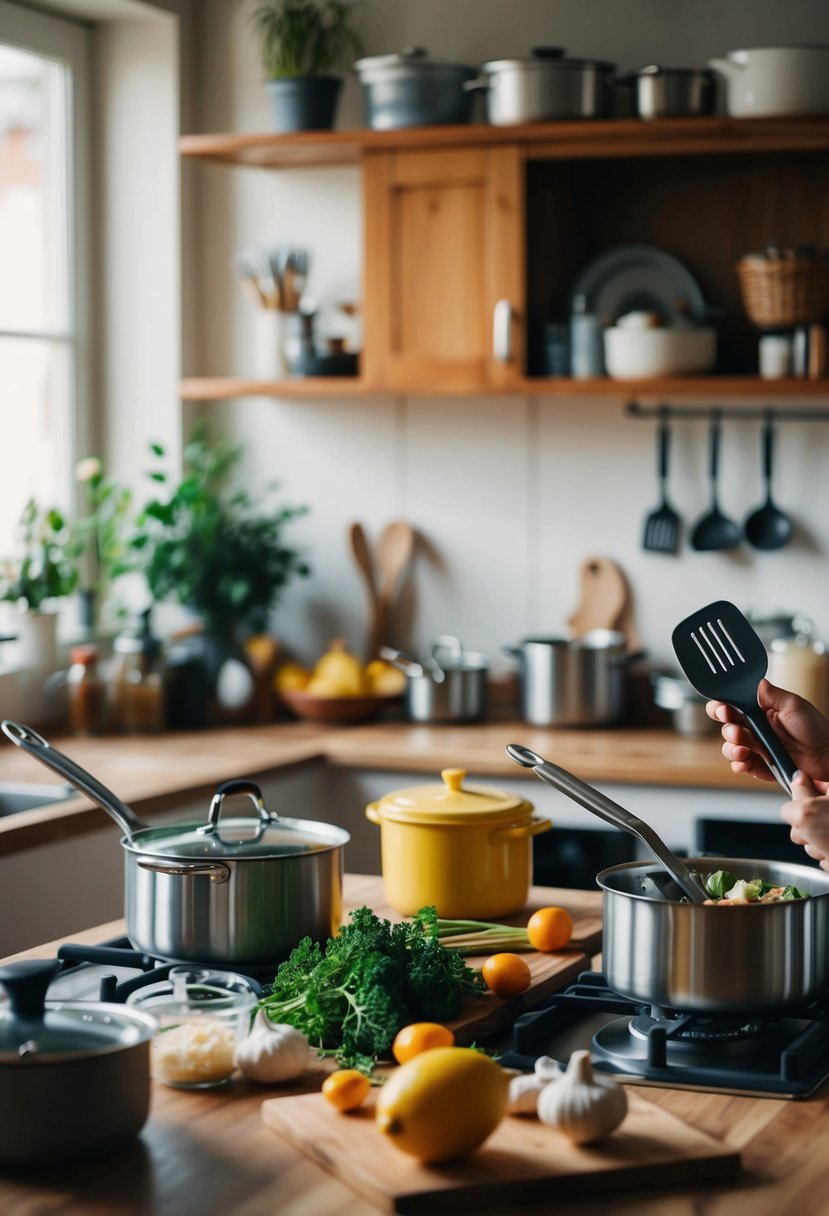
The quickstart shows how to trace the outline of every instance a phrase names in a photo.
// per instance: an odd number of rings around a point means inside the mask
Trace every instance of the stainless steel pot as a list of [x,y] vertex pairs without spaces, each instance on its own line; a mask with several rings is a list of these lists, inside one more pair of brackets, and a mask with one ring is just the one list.
[[435,639],[426,655],[419,659],[391,647],[382,647],[380,653],[383,658],[396,664],[407,676],[404,701],[404,711],[409,720],[428,723],[469,722],[481,720],[486,712],[489,662],[483,654],[466,651],[458,638],[450,635],[441,635]]
[[707,70],[665,68],[657,65],[650,65],[630,74],[625,79],[634,85],[634,106],[637,116],[644,119],[706,115],[712,113],[714,100],[714,76]]
[[[266,810],[259,787],[247,780],[228,781],[217,788],[205,822],[148,827],[113,793],[29,727],[4,720],[2,730],[16,744],[100,805],[122,827],[125,868],[125,917],[128,936],[135,947],[151,955],[174,960],[264,967],[281,961],[305,935],[323,941],[335,933],[342,919],[343,849],[351,836],[339,827],[310,820],[282,818]],[[225,798],[244,795],[254,801],[256,817],[221,819]]]
[[829,875],[813,867],[757,860],[705,857],[685,859],[686,865],[706,876],[722,868],[745,880],[758,877],[777,884],[792,884],[810,893],[810,899],[765,905],[720,907],[678,902],[681,893],[656,862],[625,863],[602,871],[596,879],[604,894],[603,963],[609,986],[632,1000],[682,1011],[713,1014],[770,1014],[829,996]]
[[430,58],[423,47],[411,47],[398,54],[383,55],[360,59],[353,65],[363,88],[366,122],[372,129],[387,130],[422,125],[464,123],[470,120],[472,99],[463,86],[476,74],[471,67]]
[[0,1167],[42,1166],[110,1152],[140,1131],[148,1115],[150,1096],[149,1045],[157,1026],[153,1018],[120,1005],[89,1002],[45,1002],[49,983],[60,967],[56,960],[26,960],[0,968],[0,981],[9,996],[9,1011],[0,1018]]
[[653,689],[654,702],[658,707],[671,713],[674,729],[679,733],[690,736],[702,736],[719,731],[719,725],[706,714],[707,699],[699,694],[690,684],[681,673],[676,674],[660,672],[651,674],[651,682]]
[[599,60],[567,58],[563,49],[556,47],[538,47],[531,50],[530,57],[487,62],[481,66],[480,75],[465,86],[470,91],[481,91],[485,93],[486,120],[493,125],[509,125],[530,122],[563,119],[586,119],[606,117],[611,111],[614,64]]
[[624,669],[644,652],[626,652],[626,635],[615,631],[598,629],[589,631],[579,638],[527,638],[518,647],[505,649],[505,653],[518,660],[520,681],[520,712],[524,721],[534,726],[594,726],[611,724],[620,720],[624,713]]

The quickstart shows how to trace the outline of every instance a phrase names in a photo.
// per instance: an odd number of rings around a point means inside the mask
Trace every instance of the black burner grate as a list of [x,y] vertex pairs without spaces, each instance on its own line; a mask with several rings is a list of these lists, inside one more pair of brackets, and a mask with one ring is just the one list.
[[158,959],[134,949],[126,936],[116,938],[97,946],[68,943],[59,948],[57,956],[62,964],[60,975],[85,965],[113,966],[138,970],[139,974],[119,982],[114,975],[105,975],[101,977],[99,999],[104,1002],[124,1003],[132,992],[166,978],[174,967],[185,965],[197,969],[203,966],[205,970],[229,972],[243,976],[250,984],[258,998],[265,994],[276,968],[247,970],[240,967],[223,966],[212,963],[187,963]]
[[[784,1017],[761,1019],[753,1017],[718,1019],[639,1005],[607,988],[603,975],[582,973],[575,984],[517,1020],[513,1033],[513,1049],[501,1059],[505,1065],[529,1071],[540,1054],[556,1055],[556,1040],[566,1035],[572,1048],[573,1032],[582,1020],[587,1026],[581,1046],[591,1048],[595,1069],[639,1084],[794,1098],[808,1097],[829,1075],[829,1011],[819,1004],[795,1010]],[[595,1014],[608,1015],[596,1030],[588,1023]]]

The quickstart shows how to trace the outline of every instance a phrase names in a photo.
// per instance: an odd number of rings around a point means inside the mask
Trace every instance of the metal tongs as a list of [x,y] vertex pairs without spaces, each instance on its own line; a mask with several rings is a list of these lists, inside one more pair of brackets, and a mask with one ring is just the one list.
[[553,786],[568,797],[606,822],[635,836],[649,849],[672,877],[690,902],[698,904],[704,902],[708,896],[701,879],[676,856],[648,824],[566,770],[546,760],[528,748],[517,744],[509,744],[506,748],[507,754],[519,765],[531,769],[543,781]]

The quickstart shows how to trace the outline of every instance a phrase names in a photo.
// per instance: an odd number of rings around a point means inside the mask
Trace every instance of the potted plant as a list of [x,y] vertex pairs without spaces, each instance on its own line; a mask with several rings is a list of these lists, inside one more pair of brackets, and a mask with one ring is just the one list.
[[84,497],[83,512],[73,525],[70,551],[78,560],[78,581],[81,600],[81,623],[87,633],[94,636],[101,606],[114,581],[134,568],[134,556],[130,551],[127,527],[132,498],[130,490],[105,474],[101,460],[96,457],[87,457],[78,463],[75,473]]
[[358,57],[362,51],[361,39],[352,27],[353,5],[346,0],[269,0],[256,9],[253,17],[271,101],[273,128],[278,132],[333,128],[337,103],[342,85],[341,77],[331,74],[332,70],[350,58]]
[[[282,535],[287,524],[307,512],[307,508],[290,506],[267,507],[264,500],[254,501],[246,491],[230,487],[229,475],[241,456],[243,449],[224,440],[210,445],[203,427],[197,427],[185,449],[182,480],[172,483],[161,464],[150,472],[150,476],[165,492],[151,499],[140,512],[131,546],[138,554],[153,600],[173,599],[197,612],[204,624],[204,656],[209,688],[216,694],[226,662],[245,663],[240,634],[265,631],[269,615],[286,586],[295,577],[311,573],[300,551],[286,544]],[[229,688],[236,680],[236,692],[230,690],[224,708],[240,708],[245,697],[237,690],[245,684],[241,673],[227,671]],[[162,461],[165,454],[162,445],[152,444],[155,458]]]
[[47,721],[50,708],[44,687],[45,681],[57,668],[56,614],[52,609],[57,601],[70,595],[77,584],[77,572],[70,551],[70,532],[63,514],[55,508],[42,508],[32,497],[26,504],[20,518],[22,556],[5,561],[0,569],[0,600],[14,604],[21,613],[14,626],[17,636],[16,659],[21,675],[21,715],[37,722]]

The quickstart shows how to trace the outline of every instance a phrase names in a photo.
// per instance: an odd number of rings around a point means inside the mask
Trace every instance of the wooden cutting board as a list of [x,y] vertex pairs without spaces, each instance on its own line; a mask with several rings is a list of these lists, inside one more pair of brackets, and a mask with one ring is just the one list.
[[[568,949],[554,954],[521,953],[531,969],[532,979],[529,989],[517,997],[503,998],[488,992],[480,998],[468,997],[460,1018],[451,1024],[459,1046],[477,1041],[514,1022],[520,1014],[539,1005],[551,995],[573,982],[580,972],[590,969],[590,957],[601,950],[601,905],[598,893],[575,891],[556,891],[556,901],[570,913],[574,923],[573,939]],[[386,902],[382,879],[378,876],[347,876],[345,891],[346,910],[366,904],[381,916],[393,921],[403,920]],[[524,925],[533,911],[551,903],[550,889],[531,887],[526,906],[518,916],[503,918],[505,924]],[[479,970],[487,957],[483,956],[470,956],[467,961]]]
[[596,1189],[615,1191],[731,1177],[740,1168],[739,1154],[628,1089],[629,1112],[622,1126],[604,1142],[590,1146],[575,1146],[563,1136],[532,1118],[507,1116],[480,1150],[459,1162],[429,1167],[398,1151],[374,1126],[373,1098],[361,1109],[347,1116],[336,1112],[319,1093],[268,1099],[262,1103],[262,1118],[267,1126],[381,1210],[389,1212],[479,1212],[508,1205],[510,1210],[569,1191]]

